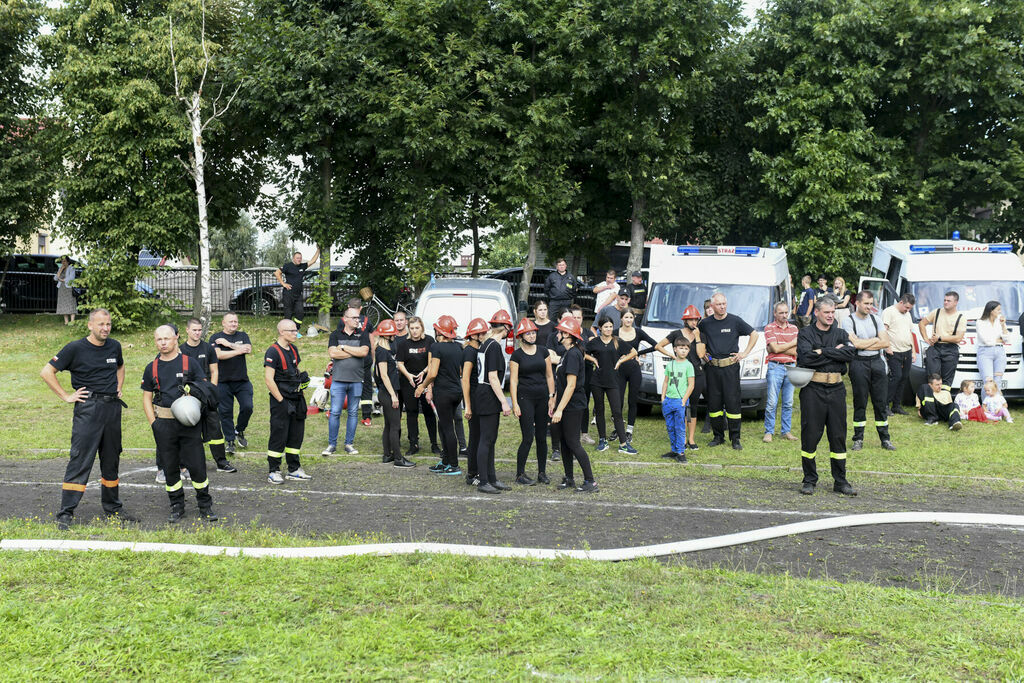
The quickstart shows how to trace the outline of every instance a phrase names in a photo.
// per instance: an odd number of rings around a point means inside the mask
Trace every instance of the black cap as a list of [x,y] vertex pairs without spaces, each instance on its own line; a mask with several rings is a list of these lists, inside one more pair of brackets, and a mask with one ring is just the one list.
[[639,271],[633,271],[631,275],[633,277],[643,277],[642,273]]

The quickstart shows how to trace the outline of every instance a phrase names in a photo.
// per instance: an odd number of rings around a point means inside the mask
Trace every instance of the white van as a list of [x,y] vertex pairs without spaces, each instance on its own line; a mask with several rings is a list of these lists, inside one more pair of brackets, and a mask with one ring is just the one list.
[[1010,336],[1006,342],[1007,366],[1002,381],[1004,394],[1010,397],[1024,397],[1024,373],[1021,368],[1021,341],[1019,319],[1024,310],[1024,266],[1011,244],[988,244],[965,240],[909,240],[883,241],[875,239],[870,274],[860,280],[860,289],[872,290],[880,310],[891,305],[903,294],[912,293],[916,300],[912,310],[914,351],[917,355],[911,369],[910,384],[903,399],[909,403],[917,386],[924,382],[925,374],[923,359],[928,343],[921,338],[916,324],[924,316],[942,306],[945,291],[955,291],[959,296],[958,310],[964,315],[967,327],[960,345],[960,356],[953,386],[956,390],[964,379],[979,380],[976,362],[976,321],[988,301],[998,301],[1002,306]]
[[[423,291],[418,300],[415,314],[423,320],[426,334],[434,335],[433,324],[443,315],[450,315],[457,321],[460,340],[471,320],[478,317],[488,321],[493,314],[502,309],[509,313],[515,326],[518,322],[518,311],[510,284],[504,280],[481,278],[453,278],[433,278]],[[511,334],[505,339],[506,373],[507,378],[507,364],[514,349],[514,340]]]
[[[772,247],[687,245],[683,246],[650,245],[649,296],[642,323],[644,330],[659,342],[672,330],[682,327],[681,316],[687,305],[695,305],[703,317],[703,302],[717,292],[724,294],[728,301],[728,312],[738,315],[759,333],[757,344],[740,367],[742,407],[750,411],[762,410],[765,403],[767,362],[763,330],[773,319],[773,306],[780,301],[791,303],[792,289],[785,249],[776,247],[773,242]],[[659,403],[666,357],[659,353],[641,355],[642,382],[640,400],[647,404]],[[744,349],[747,337],[740,338],[740,350]]]

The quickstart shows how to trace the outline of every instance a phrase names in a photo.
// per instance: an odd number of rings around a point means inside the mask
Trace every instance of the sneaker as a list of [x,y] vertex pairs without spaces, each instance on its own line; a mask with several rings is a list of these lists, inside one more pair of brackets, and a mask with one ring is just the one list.
[[469,452],[468,447],[464,447],[459,449],[459,455],[463,457],[469,457]]
[[613,441],[620,440],[616,429],[612,429],[608,437],[608,441]]
[[685,454],[686,453],[675,454],[674,458],[677,462],[682,463],[687,463],[687,458]]
[[480,480],[478,476],[474,475],[467,474],[465,480],[466,484],[472,486],[477,486],[480,484]]
[[732,442],[732,449],[738,451],[739,451],[743,450],[742,443],[738,440]]
[[420,449],[419,448],[418,442],[410,442],[407,452],[408,455],[412,455],[418,453]]
[[413,462],[403,457],[400,457],[395,459],[393,463],[393,467],[400,468],[411,468],[416,467],[416,463]]
[[499,480],[496,481],[491,484],[496,488],[501,491],[509,490],[511,487],[505,484]]
[[597,442],[587,433],[583,433],[580,438],[581,444],[588,445],[593,445]]
[[714,438],[708,443],[708,447],[716,447],[724,444],[725,443],[724,439]]
[[67,514],[57,515],[56,524],[59,531],[69,531],[72,521],[72,515]]
[[925,421],[925,426],[930,426],[934,425],[938,423],[938,419],[930,418]]
[[490,494],[500,494],[502,491],[488,483],[482,483],[477,486],[477,490],[479,493]]
[[190,475],[187,469],[185,468],[181,468],[180,471],[180,479],[183,481],[189,481],[190,479]]
[[590,425],[596,426],[596,416],[595,416],[591,418]]
[[664,453],[660,456],[663,458],[670,459],[674,458],[676,454],[672,451],[669,451]]
[[1008,423],[1013,424],[1014,422],[1013,418],[1011,417],[1007,417],[1005,421]]
[[798,441],[799,439],[794,435],[790,432],[785,432],[787,433],[782,434],[782,436],[785,440],[790,441]]
[[559,450],[555,449],[550,453],[550,459],[553,463],[561,460],[561,454]]
[[801,485],[800,493],[804,495],[813,495],[815,489],[815,485],[810,483],[806,482]]
[[185,517],[185,512],[183,507],[172,507],[168,519],[168,523],[175,524],[181,521]]
[[762,439],[764,443],[771,443],[773,439],[773,435],[770,433],[766,432],[763,437],[763,439]]
[[858,451],[862,450],[863,446],[863,440],[855,439],[852,442],[850,450],[853,451]]
[[166,485],[166,475],[162,469],[158,469],[155,479],[156,483]]
[[686,450],[691,451],[697,451],[699,446],[695,443],[689,443],[687,444],[686,445]]
[[236,439],[240,447],[245,448],[248,446],[248,442],[244,434],[244,432],[236,429]]
[[593,481],[586,481],[580,486],[575,488],[575,492],[588,493],[598,492],[598,485]]
[[634,448],[629,441],[624,442],[626,443],[622,443],[618,449],[618,452],[632,455],[638,453],[637,449]]
[[462,470],[458,466],[448,465],[440,474],[448,476],[462,475]]
[[857,493],[853,487],[848,483],[843,484],[834,484],[833,492],[848,496],[856,496]]
[[387,455],[383,455],[382,458],[382,464],[389,464],[394,462],[395,458],[391,456]]
[[275,471],[268,474],[268,482],[276,485],[284,483],[284,479],[279,471]]
[[891,440],[883,440],[881,443],[881,447],[883,450],[894,451],[897,449]]
[[345,453],[349,455],[358,455],[359,451],[351,444],[346,444],[344,447]]
[[369,418],[365,418],[361,420],[361,424],[364,426],[369,427],[372,425],[372,420]]
[[524,486],[534,486],[537,482],[529,477],[524,473],[517,476],[515,480],[516,484]]
[[321,455],[326,457],[335,455],[337,450],[335,445],[328,445],[321,453]]
[[440,446],[436,443],[432,443],[431,446],[431,450],[432,454],[437,455],[441,455],[441,450]]
[[963,425],[961,421],[958,421],[950,425],[949,429],[952,431],[959,431],[961,430]]
[[304,471],[301,467],[293,471],[289,472],[285,477],[289,480],[297,480],[301,481],[313,479],[311,476],[304,472]]
[[575,489],[575,483],[573,478],[563,477],[561,483],[555,487],[559,490],[562,490],[571,488]]
[[238,471],[230,462],[226,461],[224,463],[218,464],[216,469],[218,472],[231,473],[237,473]]
[[602,438],[598,442],[596,450],[599,452],[605,452],[609,447],[606,439]]
[[549,484],[551,479],[547,476],[545,472],[538,472],[537,479],[537,483],[542,484]]
[[235,448],[234,441],[226,441],[225,446],[225,452],[228,454],[235,454],[236,452]]
[[429,467],[428,470],[433,473],[440,473],[444,472],[447,467],[443,461],[438,461],[436,464]]

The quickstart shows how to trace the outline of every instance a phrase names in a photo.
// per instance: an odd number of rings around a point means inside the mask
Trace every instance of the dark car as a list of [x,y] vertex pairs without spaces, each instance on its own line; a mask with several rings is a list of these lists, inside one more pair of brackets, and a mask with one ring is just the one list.
[[54,255],[18,255],[0,256],[0,275],[3,281],[0,291],[0,302],[7,312],[52,312],[56,310],[57,292],[54,276],[58,271],[61,257]]
[[[547,301],[547,297],[544,291],[544,284],[549,274],[556,271],[555,269],[546,267],[535,267],[530,284],[530,289],[527,302],[530,309],[539,301]],[[583,307],[584,312],[592,311],[595,304],[595,296],[592,291],[593,286],[578,278],[576,278],[576,295],[573,302]],[[523,275],[523,268],[518,267],[500,270],[483,277],[504,280],[511,284],[514,294],[518,297],[519,288]]]
[[[228,308],[233,311],[239,311],[262,315],[283,311],[283,289],[274,276],[274,269],[252,269],[253,277],[261,284],[237,289],[232,294]],[[357,280],[349,271],[331,269],[332,312],[337,313],[343,311],[348,299],[358,287]],[[319,280],[319,270],[308,270],[303,278],[304,310],[315,313],[317,307],[309,301],[314,284]]]

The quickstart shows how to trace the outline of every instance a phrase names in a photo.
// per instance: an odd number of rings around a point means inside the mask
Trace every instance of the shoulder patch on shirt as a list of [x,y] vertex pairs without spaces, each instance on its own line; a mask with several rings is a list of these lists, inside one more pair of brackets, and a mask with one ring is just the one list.
[[106,361],[106,363],[116,363],[118,359],[114,358],[107,358]]

